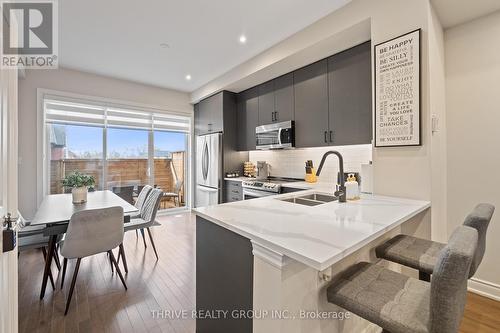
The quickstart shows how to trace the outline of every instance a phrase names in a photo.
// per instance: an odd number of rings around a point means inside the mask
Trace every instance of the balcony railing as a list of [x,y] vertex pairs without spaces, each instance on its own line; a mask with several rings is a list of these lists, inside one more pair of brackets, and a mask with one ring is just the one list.
[[[80,159],[65,159],[51,160],[50,171],[50,194],[65,193],[61,180],[67,175],[76,170],[94,176],[96,181],[96,189],[107,189],[111,190],[113,186],[123,186],[132,185],[137,186],[149,184],[148,167],[148,159],[134,158],[112,159],[107,159],[107,177],[106,184],[103,184],[103,159]],[[180,191],[180,201],[183,206],[185,202],[185,177],[184,173],[185,167],[185,152],[173,152],[171,158],[154,158],[154,174],[153,181],[155,186],[162,189],[165,192],[175,192],[175,186],[176,180],[182,181],[183,185]],[[161,206],[164,208],[171,206],[166,202]]]

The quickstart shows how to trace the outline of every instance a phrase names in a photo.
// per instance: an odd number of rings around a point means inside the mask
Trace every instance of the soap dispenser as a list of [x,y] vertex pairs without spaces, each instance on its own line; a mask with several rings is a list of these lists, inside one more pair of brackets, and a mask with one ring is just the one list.
[[349,174],[347,180],[345,184],[346,190],[346,196],[347,200],[356,200],[360,199],[359,185],[354,175],[355,174]]

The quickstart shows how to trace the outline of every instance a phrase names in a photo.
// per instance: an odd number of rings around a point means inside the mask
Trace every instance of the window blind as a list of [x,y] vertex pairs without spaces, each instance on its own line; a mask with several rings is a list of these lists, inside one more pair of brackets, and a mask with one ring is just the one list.
[[153,116],[153,129],[156,130],[170,131],[183,132],[189,132],[190,126],[190,119],[186,117],[171,115],[162,114],[154,113]]
[[170,131],[190,133],[190,118],[185,116],[163,113],[150,109],[131,107],[91,101],[85,101],[57,96],[46,96],[44,99],[44,108],[46,123],[88,125],[106,127],[131,128],[136,129]]
[[45,120],[50,123],[69,124],[90,124],[100,126],[105,126],[105,107],[88,104],[83,104],[61,100],[49,99],[44,99]]

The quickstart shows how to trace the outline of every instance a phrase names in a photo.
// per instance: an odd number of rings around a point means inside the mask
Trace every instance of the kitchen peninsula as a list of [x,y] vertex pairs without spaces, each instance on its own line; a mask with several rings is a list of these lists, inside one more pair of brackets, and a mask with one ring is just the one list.
[[[300,182],[287,185],[310,189],[299,192],[197,208],[197,310],[239,310],[238,315],[223,318],[197,321],[198,331],[236,332],[356,332],[367,331],[376,327],[353,315],[350,320],[320,319],[316,317],[307,320],[297,317],[304,311],[335,313],[343,310],[326,302],[325,288],[332,277],[353,263],[363,260],[374,261],[373,247],[400,232],[415,234],[424,220],[420,214],[428,214],[430,202],[374,195],[362,195],[361,199],[344,203],[333,201],[310,206],[294,202],[293,198],[302,197],[317,193],[332,194],[333,184],[310,184]],[[262,314],[267,314],[280,313],[284,320]]]

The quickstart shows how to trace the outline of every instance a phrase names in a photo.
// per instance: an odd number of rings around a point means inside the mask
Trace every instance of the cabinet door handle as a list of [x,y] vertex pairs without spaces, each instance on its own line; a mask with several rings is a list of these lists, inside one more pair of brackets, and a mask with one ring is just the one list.
[[328,133],[327,131],[324,131],[324,142],[327,143],[328,143],[328,137],[327,139]]
[[278,111],[273,112],[275,113],[275,121],[278,121]]
[[329,138],[330,142],[333,142],[333,137],[332,139],[333,135],[333,131],[330,131],[329,134]]

